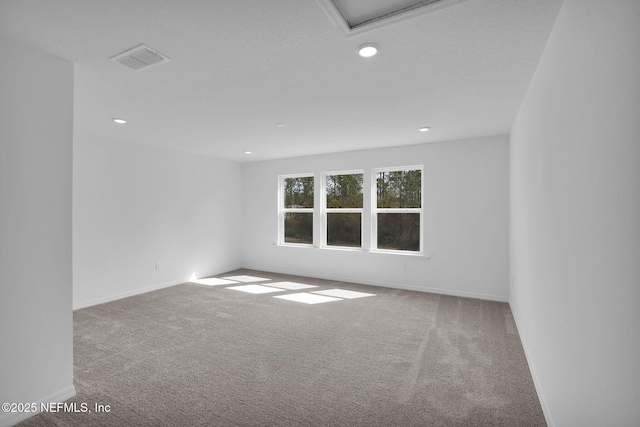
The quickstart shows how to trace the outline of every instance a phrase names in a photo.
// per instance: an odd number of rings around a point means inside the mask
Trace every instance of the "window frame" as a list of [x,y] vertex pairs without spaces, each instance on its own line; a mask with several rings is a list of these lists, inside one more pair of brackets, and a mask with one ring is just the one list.
[[[370,185],[371,195],[371,252],[380,253],[420,256],[424,255],[424,165],[410,165],[408,166],[385,167],[379,168],[372,168]],[[382,172],[390,172],[411,171],[414,170],[420,170],[420,208],[378,208],[377,191],[377,175]],[[419,250],[415,251],[395,249],[384,249],[378,248],[378,213],[415,213],[419,214]]]
[[[365,173],[363,169],[354,169],[352,170],[330,171],[321,173],[321,209],[320,216],[321,238],[320,248],[342,250],[360,251],[364,251],[364,228],[365,186]],[[327,176],[338,175],[354,175],[361,174],[363,178],[362,186],[363,208],[327,208],[327,185],[326,183]],[[360,247],[333,245],[328,245],[328,214],[332,213],[360,213]]]
[[[287,174],[278,176],[278,240],[277,238],[278,245],[304,247],[313,247],[315,242],[315,227],[312,234],[312,243],[293,243],[285,241],[285,217],[287,213],[308,213],[312,214],[312,223],[315,226],[315,212],[317,204],[317,194],[315,190],[317,187],[316,178],[314,173],[300,173],[298,174]],[[284,183],[286,179],[293,178],[306,178],[311,177],[314,179],[314,208],[286,208],[284,205],[285,200],[284,193]]]

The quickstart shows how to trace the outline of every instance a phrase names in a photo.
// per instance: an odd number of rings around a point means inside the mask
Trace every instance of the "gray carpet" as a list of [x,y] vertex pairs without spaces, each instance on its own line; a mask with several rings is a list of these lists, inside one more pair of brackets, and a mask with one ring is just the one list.
[[[542,426],[546,425],[509,307],[501,303],[242,270],[219,276],[249,275],[272,279],[258,283],[266,286],[282,280],[318,286],[310,289],[253,294],[227,288],[251,283],[211,286],[188,283],[74,312],[75,385],[79,394],[69,402],[86,403],[91,410],[95,404],[110,405],[110,413],[44,413],[18,424],[22,426],[434,426]],[[324,303],[308,304],[273,297],[339,288],[376,295],[350,299],[342,297]]]

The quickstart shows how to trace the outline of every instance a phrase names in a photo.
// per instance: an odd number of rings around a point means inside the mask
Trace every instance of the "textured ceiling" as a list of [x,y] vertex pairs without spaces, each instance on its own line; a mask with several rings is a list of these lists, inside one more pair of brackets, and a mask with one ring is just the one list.
[[[360,35],[347,37],[335,26],[315,0],[192,0],[187,2],[163,0],[0,0],[0,34],[75,62],[75,127],[83,134],[158,146],[245,162],[266,159],[467,138],[508,133],[560,7],[561,0],[516,1],[510,0],[470,0]],[[135,72],[108,59],[143,42],[171,58],[171,62]],[[364,42],[375,42],[381,47],[378,56],[364,60],[357,55],[356,47]],[[118,127],[110,119],[123,116],[129,123]],[[430,133],[417,132],[419,126],[431,126]]]

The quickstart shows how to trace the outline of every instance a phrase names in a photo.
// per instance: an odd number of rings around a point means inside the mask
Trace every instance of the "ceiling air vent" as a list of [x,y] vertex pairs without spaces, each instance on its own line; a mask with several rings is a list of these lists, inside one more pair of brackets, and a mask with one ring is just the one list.
[[143,44],[135,47],[117,55],[111,58],[110,59],[123,65],[133,70],[137,71],[170,61],[170,58],[154,50]]

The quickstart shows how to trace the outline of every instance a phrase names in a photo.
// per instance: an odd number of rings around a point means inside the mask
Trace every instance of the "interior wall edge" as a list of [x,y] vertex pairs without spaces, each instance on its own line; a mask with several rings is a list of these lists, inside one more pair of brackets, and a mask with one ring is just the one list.
[[548,427],[555,427],[555,424],[551,416],[551,412],[543,391],[541,383],[534,364],[532,356],[526,341],[525,336],[521,333],[522,331],[519,320],[518,312],[509,301],[509,306],[511,310],[518,335],[520,339],[528,366],[542,409]]

